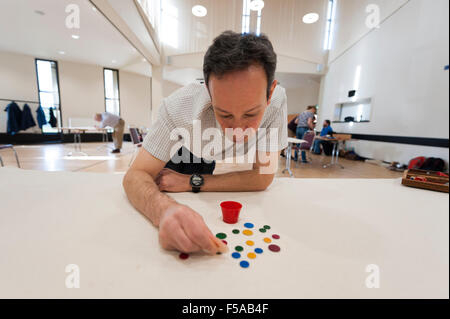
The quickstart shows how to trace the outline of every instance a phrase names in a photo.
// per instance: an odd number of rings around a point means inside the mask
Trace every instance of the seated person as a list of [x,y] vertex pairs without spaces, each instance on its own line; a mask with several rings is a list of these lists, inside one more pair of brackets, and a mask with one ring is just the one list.
[[[324,137],[328,135],[332,135],[333,133],[330,120],[325,120],[323,124],[323,127],[320,134],[321,137]],[[321,150],[320,145],[327,141],[325,141],[317,139],[314,142],[313,151],[314,153],[319,155],[321,154]]]

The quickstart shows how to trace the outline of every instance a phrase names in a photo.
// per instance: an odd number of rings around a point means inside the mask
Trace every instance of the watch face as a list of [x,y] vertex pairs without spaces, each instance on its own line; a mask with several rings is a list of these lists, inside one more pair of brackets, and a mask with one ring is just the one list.
[[197,187],[199,187],[203,185],[203,177],[199,175],[193,175],[191,178],[191,185]]

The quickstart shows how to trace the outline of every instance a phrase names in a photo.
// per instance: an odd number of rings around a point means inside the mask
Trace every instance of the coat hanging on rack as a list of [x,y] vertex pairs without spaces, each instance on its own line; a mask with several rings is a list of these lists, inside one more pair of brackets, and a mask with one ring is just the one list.
[[47,122],[45,114],[43,109],[40,105],[36,111],[37,115],[37,119],[40,130],[43,126],[47,124]]
[[21,124],[21,130],[26,130],[29,128],[37,126],[32,115],[30,107],[29,108],[28,104],[25,104],[22,111]]
[[57,120],[54,114],[53,109],[54,108],[50,108],[49,112],[50,118],[49,123],[53,129],[54,128],[57,127]]
[[13,103],[8,104],[6,108],[5,107],[5,112],[7,112],[7,134],[14,135],[20,131],[22,115],[22,112],[17,104],[13,101],[11,102]]

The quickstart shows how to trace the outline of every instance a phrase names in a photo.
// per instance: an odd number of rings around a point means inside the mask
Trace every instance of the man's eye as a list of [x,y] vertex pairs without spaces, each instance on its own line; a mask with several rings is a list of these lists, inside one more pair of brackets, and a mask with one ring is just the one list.
[[232,115],[222,115],[220,116],[224,119],[228,119],[232,118]]
[[244,116],[248,118],[254,117],[258,114],[245,114]]

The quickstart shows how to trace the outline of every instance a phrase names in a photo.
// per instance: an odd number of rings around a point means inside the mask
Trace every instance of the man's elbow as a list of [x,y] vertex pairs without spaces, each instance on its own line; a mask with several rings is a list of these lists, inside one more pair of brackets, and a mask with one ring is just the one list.
[[256,191],[265,191],[272,183],[274,178],[274,174],[270,174],[266,175],[262,175],[262,178],[261,178],[258,186]]

